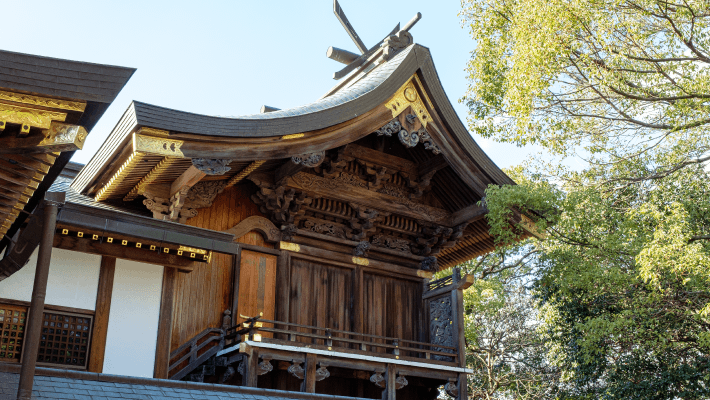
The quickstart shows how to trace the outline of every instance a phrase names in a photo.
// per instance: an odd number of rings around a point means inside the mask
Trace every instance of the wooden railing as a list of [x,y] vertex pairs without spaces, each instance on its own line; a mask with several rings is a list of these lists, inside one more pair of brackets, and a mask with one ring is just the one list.
[[454,268],[451,275],[445,277],[440,279],[429,282],[426,286],[426,291],[428,292],[436,290],[447,286],[452,284],[461,279],[460,270],[459,268]]
[[225,335],[223,330],[218,328],[207,328],[191,339],[191,340],[177,348],[175,351],[171,352],[168,376],[172,379],[180,379],[203,363],[207,359],[223,348],[225,344]]
[[[249,340],[280,343],[293,346],[314,345],[320,345],[334,351],[343,350],[376,356],[390,354],[398,358],[403,357],[418,358],[428,360],[446,361],[458,363],[457,349],[453,347],[396,338],[324,328],[270,320],[260,319],[247,328],[242,326],[228,329],[228,334],[233,329],[248,329]],[[274,336],[273,338],[264,337],[261,333],[268,333]],[[333,350],[334,346],[340,349]]]

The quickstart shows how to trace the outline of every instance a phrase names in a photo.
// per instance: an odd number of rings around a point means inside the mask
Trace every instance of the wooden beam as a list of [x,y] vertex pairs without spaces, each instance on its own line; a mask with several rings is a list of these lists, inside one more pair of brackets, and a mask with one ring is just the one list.
[[54,247],[81,252],[108,256],[136,261],[146,263],[177,268],[182,271],[189,271],[203,263],[190,260],[180,256],[155,252],[146,249],[123,246],[116,244],[102,243],[99,241],[68,236],[55,235],[54,240]]
[[285,179],[292,176],[306,168],[306,167],[301,164],[297,164],[288,159],[288,161],[279,167],[275,172],[274,176],[274,180],[277,185]]
[[169,199],[173,196],[178,192],[186,188],[190,188],[193,186],[206,176],[206,174],[198,169],[194,166],[195,165],[191,166],[176,179],[171,185]]
[[115,272],[116,257],[104,256],[101,259],[100,273],[98,285],[92,336],[89,362],[88,367],[88,372],[102,373],[103,369],[107,333]]
[[153,379],[168,379],[171,341],[171,333],[173,317],[174,300],[177,275],[176,269],[172,268],[164,268],[158,330],[157,338]]
[[483,218],[488,211],[486,207],[482,207],[477,205],[478,204],[474,204],[467,207],[461,209],[453,213],[450,217],[448,222],[449,226],[456,226],[461,224],[465,222],[473,222],[479,219]]
[[441,155],[438,155],[425,161],[419,164],[418,171],[420,176],[422,176],[433,171],[436,172],[449,166],[445,158]]

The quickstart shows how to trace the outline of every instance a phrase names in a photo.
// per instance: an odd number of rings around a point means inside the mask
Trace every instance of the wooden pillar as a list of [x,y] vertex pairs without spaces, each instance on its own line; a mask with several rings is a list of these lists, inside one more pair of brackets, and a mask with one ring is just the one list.
[[161,379],[168,379],[169,370],[171,339],[174,302],[174,297],[177,275],[178,272],[176,268],[168,267],[164,267],[158,329],[154,367],[154,378]]
[[116,258],[108,256],[102,256],[95,309],[95,313],[91,343],[90,356],[88,366],[88,372],[102,373],[103,366],[106,344],[107,330],[108,326],[112,295],[115,272]]
[[276,321],[289,322],[290,306],[290,253],[283,249],[278,257],[277,265],[276,288]]
[[394,364],[387,364],[387,369],[385,373],[385,378],[386,386],[382,393],[382,400],[396,400],[396,368]]
[[43,223],[42,238],[40,244],[31,302],[26,328],[24,349],[17,396],[17,400],[31,400],[33,382],[41,333],[47,284],[58,208],[63,202],[64,193],[46,193],[43,209]]
[[[353,324],[354,328],[354,332],[360,333],[364,333],[364,289],[363,270],[361,265],[357,265],[353,272],[354,276],[353,283],[353,307],[352,311],[354,319]],[[362,337],[358,338],[362,340]]]
[[460,373],[458,376],[457,388],[458,390],[458,395],[456,400],[468,400],[467,389],[467,374],[465,373]]
[[458,356],[459,366],[465,367],[466,363],[465,350],[466,350],[465,343],[465,334],[464,329],[465,327],[463,311],[463,290],[459,288],[451,292],[452,299],[452,316],[454,324],[453,334],[457,335],[455,343],[458,350]]
[[238,308],[239,290],[241,267],[241,253],[242,249],[241,245],[238,245],[237,251],[233,258],[233,287],[232,294],[233,292],[232,303],[232,324],[236,326],[239,320]]
[[257,387],[258,381],[258,375],[257,371],[259,362],[259,356],[258,349],[248,345],[247,353],[247,358],[243,361],[241,361],[246,363],[244,370],[245,374],[243,376],[243,386],[250,387]]
[[316,355],[308,353],[306,356],[304,379],[301,390],[302,392],[311,393],[315,393],[317,361]]

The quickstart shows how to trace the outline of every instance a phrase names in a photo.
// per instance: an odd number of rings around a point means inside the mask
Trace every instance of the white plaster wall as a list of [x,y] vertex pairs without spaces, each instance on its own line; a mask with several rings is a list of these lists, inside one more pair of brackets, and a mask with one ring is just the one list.
[[153,374],[157,335],[163,273],[163,267],[159,266],[118,259],[116,263],[113,292],[108,327],[103,372],[108,374],[112,374],[152,378]]
[[[94,310],[95,306],[100,268],[101,256],[61,249],[53,248],[48,279],[47,294],[45,301],[46,304],[85,309]],[[25,266],[13,275],[0,282],[0,298],[4,298],[27,301],[31,301],[31,297],[35,274],[38,252],[38,247]]]

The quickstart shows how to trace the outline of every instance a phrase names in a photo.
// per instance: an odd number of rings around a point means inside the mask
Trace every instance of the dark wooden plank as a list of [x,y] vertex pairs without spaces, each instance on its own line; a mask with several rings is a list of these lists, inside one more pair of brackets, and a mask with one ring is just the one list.
[[164,268],[161,299],[157,337],[154,370],[153,377],[159,379],[167,379],[171,344],[171,334],[177,273],[176,269],[172,268]]
[[233,289],[232,294],[233,303],[231,313],[232,311],[232,321],[236,322],[238,317],[239,297],[239,290],[241,267],[241,248],[242,248],[241,244],[236,254],[233,258]]
[[448,223],[449,226],[456,226],[462,223],[467,222],[473,222],[478,220],[482,218],[486,215],[488,211],[486,207],[482,207],[475,204],[466,207],[461,209],[457,211],[452,214]]
[[89,358],[88,371],[91,372],[101,373],[103,369],[105,350],[112,295],[115,272],[116,257],[102,256],[95,309],[95,316],[93,326],[92,341]]
[[[93,316],[96,312],[93,310],[85,309],[69,307],[48,304],[44,307],[46,311],[56,311],[69,313],[89,315]],[[11,305],[15,305],[20,306],[29,307],[31,303],[26,301],[11,299],[0,298],[0,303]]]

